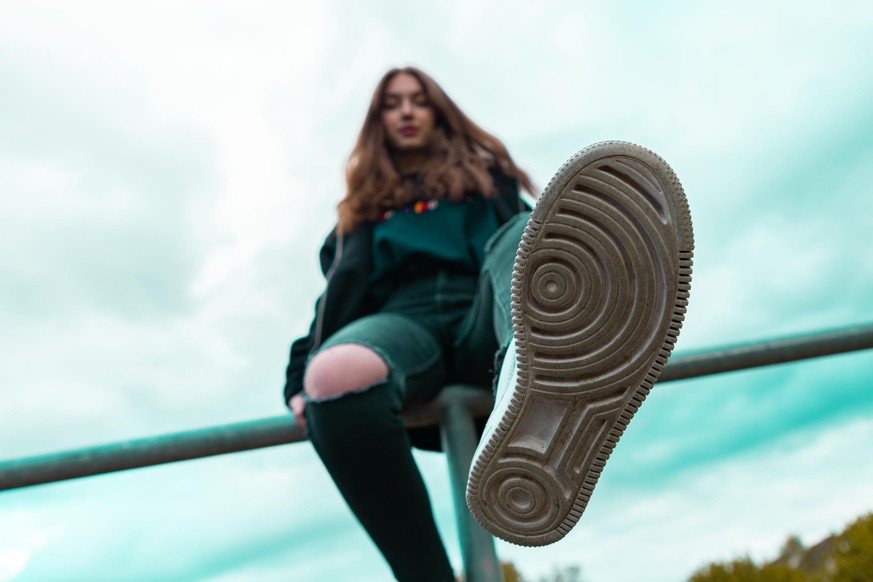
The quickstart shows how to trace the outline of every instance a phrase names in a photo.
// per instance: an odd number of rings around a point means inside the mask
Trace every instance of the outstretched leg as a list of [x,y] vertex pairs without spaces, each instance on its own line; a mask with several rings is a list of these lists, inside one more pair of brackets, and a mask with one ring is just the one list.
[[453,346],[452,375],[462,381],[477,385],[491,385],[493,378],[493,370],[499,370],[503,357],[510,345],[513,337],[510,288],[517,249],[529,217],[529,213],[521,213],[502,226],[488,241],[484,262],[480,274],[474,304],[468,312]]
[[607,459],[623,431],[657,379],[672,350],[684,317],[689,293],[693,244],[690,214],[682,187],[670,167],[657,155],[641,147],[622,142],[606,142],[581,151],[558,171],[538,202],[522,235],[511,283],[514,340],[501,369],[495,406],[474,459],[467,490],[469,508],[483,527],[502,538],[523,545],[544,545],[561,539],[580,518]]

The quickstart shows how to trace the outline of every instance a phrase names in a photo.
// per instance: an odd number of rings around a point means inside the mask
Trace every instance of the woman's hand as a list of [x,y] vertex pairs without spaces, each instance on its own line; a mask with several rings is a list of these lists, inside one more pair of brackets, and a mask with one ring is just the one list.
[[302,393],[298,393],[289,399],[289,406],[294,415],[296,421],[299,427],[306,433],[306,420],[304,415],[304,411],[306,403]]

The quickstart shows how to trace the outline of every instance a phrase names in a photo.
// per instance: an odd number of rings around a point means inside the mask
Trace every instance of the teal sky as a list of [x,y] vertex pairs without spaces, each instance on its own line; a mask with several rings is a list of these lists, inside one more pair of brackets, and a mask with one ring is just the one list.
[[[315,257],[343,189],[342,170],[374,84],[387,67],[412,63],[430,72],[472,117],[499,136],[541,187],[567,157],[591,142],[615,138],[639,142],[665,156],[685,184],[694,217],[697,243],[692,300],[678,352],[873,322],[873,6],[868,2],[547,2],[297,2],[203,3],[12,2],[0,4],[0,458],[10,458],[279,414],[288,343],[305,330],[322,283]],[[531,578],[558,565],[580,564],[588,582],[678,581],[705,562],[739,556],[772,557],[790,532],[811,544],[873,508],[873,353],[866,352],[658,386],[616,449],[582,521],[563,541],[539,550],[499,544],[498,552]],[[308,445],[296,445],[0,494],[0,581],[91,580],[385,580],[389,572],[342,502]],[[453,562],[461,567],[443,456],[418,454]]]

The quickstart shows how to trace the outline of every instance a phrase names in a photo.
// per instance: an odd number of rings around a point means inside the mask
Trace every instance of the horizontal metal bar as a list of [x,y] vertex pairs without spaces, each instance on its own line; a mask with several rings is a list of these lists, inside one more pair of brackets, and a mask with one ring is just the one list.
[[[55,453],[0,462],[0,491],[120,471],[306,441],[307,437],[290,414],[256,420],[204,428]],[[446,387],[440,397],[426,405],[404,413],[404,424],[410,428],[439,425],[443,409],[450,402],[465,407],[478,417],[487,415],[490,411],[493,401],[489,390],[458,385]]]
[[675,358],[670,360],[662,372],[659,382],[666,382],[789,362],[873,348],[873,325],[865,325],[845,329],[751,343],[707,351]]
[[290,416],[285,415],[258,420],[211,427],[49,454],[0,462],[0,491],[118,471],[267,447],[306,440],[303,432]]
[[[70,451],[0,462],[0,491],[124,470],[303,441],[307,438],[288,414],[264,419],[187,431]],[[873,324],[853,328],[724,348],[672,359],[662,372],[660,382],[665,382],[804,359],[873,348]],[[438,401],[403,414],[407,426],[439,425],[444,402]],[[492,399],[487,390],[457,392],[474,416],[485,416],[491,411]]]

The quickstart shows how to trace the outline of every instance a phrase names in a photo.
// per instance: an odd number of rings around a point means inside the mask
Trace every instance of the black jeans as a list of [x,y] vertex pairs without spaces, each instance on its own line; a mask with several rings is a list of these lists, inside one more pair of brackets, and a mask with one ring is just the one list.
[[483,268],[479,276],[445,271],[407,281],[394,290],[378,312],[351,323],[330,337],[318,350],[351,343],[365,346],[379,354],[390,369],[387,380],[335,398],[307,401],[306,414],[311,442],[346,501],[386,559],[398,581],[454,580],[452,569],[435,524],[428,494],[411,452],[411,445],[400,415],[403,409],[433,399],[447,382],[464,382],[490,388],[495,349],[506,347],[512,337],[510,287],[515,255],[528,215],[519,215],[501,228],[488,242]]

